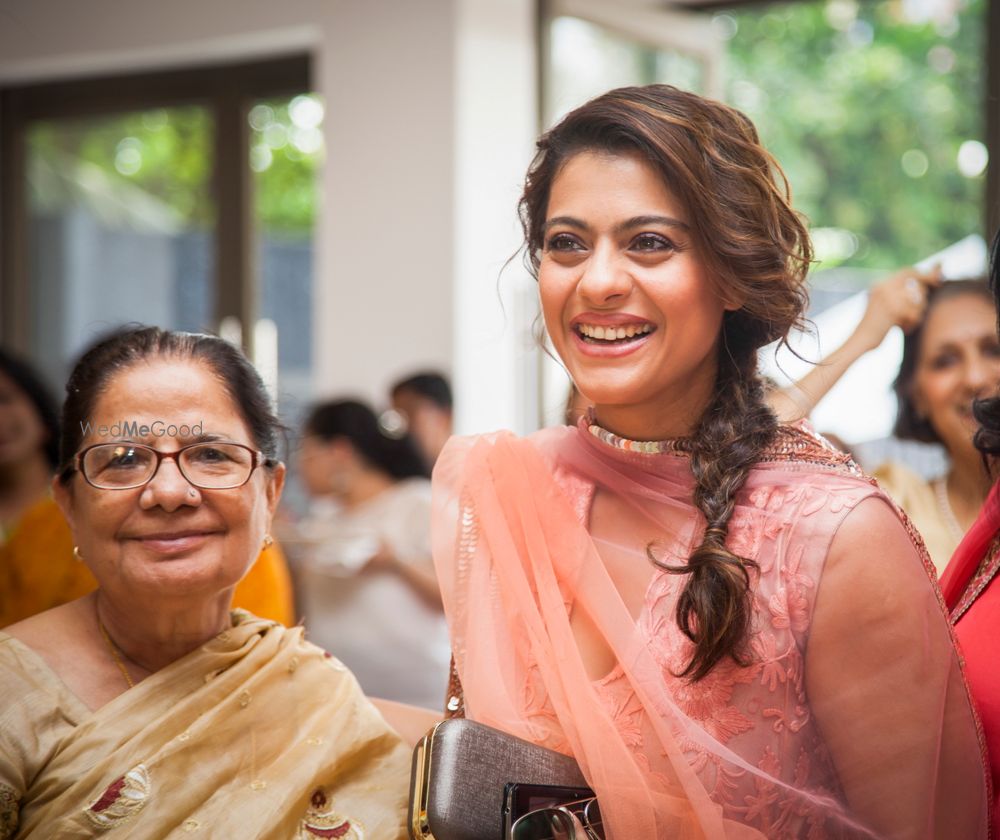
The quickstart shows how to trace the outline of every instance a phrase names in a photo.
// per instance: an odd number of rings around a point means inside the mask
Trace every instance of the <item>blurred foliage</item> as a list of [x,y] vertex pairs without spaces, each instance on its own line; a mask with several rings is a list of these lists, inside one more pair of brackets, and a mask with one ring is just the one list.
[[[206,109],[192,106],[92,118],[41,122],[33,126],[28,144],[31,152],[66,179],[80,179],[86,169],[96,167],[104,177],[102,185],[91,185],[92,189],[104,189],[111,193],[138,188],[159,200],[186,225],[203,226],[213,224],[215,214],[211,180],[214,154],[211,116]],[[260,128],[250,127],[251,160],[254,165],[255,206],[257,223],[268,230],[308,236],[314,220],[317,196],[316,179],[322,150],[308,145],[305,153],[294,143],[296,129],[289,114],[290,99],[257,104],[265,108],[268,120],[256,120]]]
[[918,4],[891,0],[858,3],[853,0],[826,0],[742,7],[716,15],[715,22],[728,41],[726,99],[754,119],[764,141],[788,174],[796,207],[808,217],[811,228],[833,228],[854,234],[850,247],[829,248],[823,269],[841,262],[846,266],[888,268],[916,261],[969,234],[982,231],[985,175],[965,176],[958,170],[957,153],[963,141],[984,139],[985,0],[939,0],[937,20],[910,22],[904,12]]
[[93,189],[112,191],[122,182],[145,191],[162,201],[182,219],[196,225],[209,223],[215,218],[210,186],[212,155],[211,121],[203,108],[191,107],[100,117],[40,122],[32,126],[28,142],[30,153],[38,156],[66,180],[80,180],[87,164],[97,168],[105,177],[102,183],[92,185]]

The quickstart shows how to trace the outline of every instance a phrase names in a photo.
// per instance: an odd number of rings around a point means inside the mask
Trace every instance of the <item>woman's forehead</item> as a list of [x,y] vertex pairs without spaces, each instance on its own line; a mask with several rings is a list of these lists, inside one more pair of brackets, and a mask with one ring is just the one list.
[[220,429],[245,430],[243,416],[231,397],[224,383],[209,366],[195,359],[158,358],[139,361],[111,375],[104,384],[93,405],[94,420],[101,419],[103,415],[112,415],[114,420],[159,420],[166,424],[212,419],[205,427],[206,432],[218,433]]

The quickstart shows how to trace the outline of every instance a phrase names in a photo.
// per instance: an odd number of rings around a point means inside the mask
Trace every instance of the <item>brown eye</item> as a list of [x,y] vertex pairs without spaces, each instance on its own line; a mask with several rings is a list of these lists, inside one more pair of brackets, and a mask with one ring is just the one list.
[[630,247],[634,250],[646,252],[657,251],[665,251],[675,249],[674,244],[667,238],[657,234],[645,233],[636,237],[632,242]]
[[560,252],[569,252],[582,250],[582,244],[574,237],[565,233],[561,233],[553,236],[546,242],[546,250]]

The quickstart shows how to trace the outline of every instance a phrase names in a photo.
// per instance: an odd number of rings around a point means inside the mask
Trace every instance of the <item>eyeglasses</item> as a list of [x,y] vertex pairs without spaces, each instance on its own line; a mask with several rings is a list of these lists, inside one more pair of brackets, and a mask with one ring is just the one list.
[[596,798],[590,798],[539,809],[525,814],[517,819],[511,826],[509,840],[604,840],[605,836],[599,806]]
[[272,463],[265,454],[242,444],[227,442],[204,442],[187,445],[173,452],[161,452],[149,446],[133,443],[113,443],[92,445],[77,453],[73,463],[87,482],[98,489],[125,490],[143,486],[153,479],[164,459],[173,459],[183,477],[193,486],[204,489],[232,489],[244,485],[258,466]]

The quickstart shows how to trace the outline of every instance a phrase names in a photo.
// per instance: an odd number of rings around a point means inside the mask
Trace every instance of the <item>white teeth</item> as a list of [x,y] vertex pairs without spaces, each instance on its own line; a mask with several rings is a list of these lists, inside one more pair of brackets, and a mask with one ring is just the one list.
[[623,327],[607,327],[595,325],[581,324],[577,328],[581,335],[596,340],[614,341],[644,335],[652,331],[652,326],[648,324],[640,325],[630,325]]

